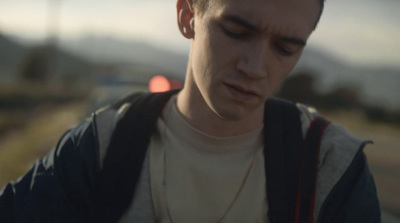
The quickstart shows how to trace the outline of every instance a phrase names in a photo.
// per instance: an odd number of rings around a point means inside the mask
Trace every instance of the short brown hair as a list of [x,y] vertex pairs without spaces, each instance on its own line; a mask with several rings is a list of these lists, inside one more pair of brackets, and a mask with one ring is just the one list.
[[208,6],[208,4],[209,0],[192,0],[193,8],[199,12],[200,14],[200,15],[204,13]]
[[[201,16],[204,13],[208,6],[209,0],[192,0],[193,6],[196,11],[197,9]],[[323,11],[324,7],[325,0],[319,0],[320,5],[320,9],[319,16],[316,22],[315,27],[316,27],[319,21]]]

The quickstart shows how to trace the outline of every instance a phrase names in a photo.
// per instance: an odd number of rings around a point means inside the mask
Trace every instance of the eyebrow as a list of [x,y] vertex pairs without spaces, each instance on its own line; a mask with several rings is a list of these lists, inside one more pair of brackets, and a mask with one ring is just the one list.
[[237,24],[243,27],[252,31],[258,32],[262,32],[261,31],[259,28],[245,20],[237,16],[228,14],[223,16],[223,20],[229,21]]
[[282,37],[281,39],[285,42],[287,42],[292,44],[301,45],[299,46],[304,46],[306,45],[306,41],[303,40],[299,38],[293,37]]
[[[223,20],[224,20],[235,23],[249,30],[256,32],[261,33],[261,29],[252,24],[244,19],[238,16],[229,14],[223,16]],[[302,40],[304,39],[293,37],[288,37],[282,36],[281,39],[285,42],[302,46],[304,46],[306,45],[306,41]]]

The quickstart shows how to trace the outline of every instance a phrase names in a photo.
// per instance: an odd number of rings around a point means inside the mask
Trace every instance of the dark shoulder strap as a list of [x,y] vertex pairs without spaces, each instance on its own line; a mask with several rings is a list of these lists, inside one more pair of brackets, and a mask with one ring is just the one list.
[[300,118],[300,111],[294,103],[280,99],[271,98],[267,100],[265,107],[264,125],[264,147],[265,165],[267,188],[267,195],[269,207],[269,218],[271,223],[281,223],[292,222],[295,216],[296,202],[296,196],[298,181],[298,171],[300,164],[301,149],[303,142],[302,132]]
[[329,122],[322,118],[318,117],[311,124],[307,133],[306,139],[302,150],[300,170],[299,173],[300,176],[299,181],[299,185],[297,193],[296,219],[295,222],[298,223],[313,223],[313,215],[315,199],[316,186],[318,166],[318,160],[321,142],[323,134],[325,130],[329,124]]
[[155,129],[157,120],[169,98],[178,91],[170,91],[170,92],[154,94],[140,94],[131,96],[121,102],[114,105],[118,107],[125,103],[130,103],[130,106],[123,117],[119,120],[117,124],[108,147],[102,170],[101,170],[97,187],[95,193],[96,203],[99,215],[98,222],[105,222],[109,223],[116,222],[128,208],[134,196],[134,192],[145,156],[151,136]]
[[271,223],[277,223],[309,222],[309,217],[311,217],[311,223],[314,203],[318,154],[320,142],[323,132],[326,127],[328,122],[322,119],[318,119],[314,121],[309,130],[305,142],[303,139],[300,117],[300,111],[294,103],[280,99],[272,98],[267,101],[265,107],[264,126],[264,150],[267,187],[267,195],[269,206],[269,217]]

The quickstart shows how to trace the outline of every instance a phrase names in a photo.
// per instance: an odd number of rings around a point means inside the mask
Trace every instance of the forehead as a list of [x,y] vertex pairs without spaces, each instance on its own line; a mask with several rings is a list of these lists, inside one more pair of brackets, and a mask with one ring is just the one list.
[[213,16],[222,18],[228,15],[238,16],[262,30],[270,32],[276,32],[301,36],[307,38],[313,30],[319,15],[320,5],[318,0],[210,0],[209,7],[206,11],[209,14]]

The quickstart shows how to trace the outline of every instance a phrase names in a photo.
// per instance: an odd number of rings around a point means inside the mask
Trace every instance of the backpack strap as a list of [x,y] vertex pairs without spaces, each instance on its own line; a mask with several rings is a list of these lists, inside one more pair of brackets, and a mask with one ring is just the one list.
[[129,206],[134,197],[134,193],[151,136],[155,130],[157,121],[165,105],[173,94],[177,94],[177,90],[164,93],[151,94],[145,93],[132,95],[112,106],[117,109],[125,104],[130,105],[124,116],[117,122],[116,127],[110,141],[104,161],[103,167],[100,173],[95,194],[96,204],[99,215],[98,222],[102,222],[106,223],[117,222]]
[[[308,172],[309,167],[305,166],[309,163],[316,164],[315,158],[319,158],[317,153],[312,162],[307,160],[309,147],[315,146],[315,143],[307,143],[303,148],[303,141],[300,117],[300,112],[294,103],[275,98],[271,98],[266,102],[264,122],[264,152],[270,222],[275,223],[294,222],[294,219],[303,219],[303,212],[312,215],[313,205],[313,197],[315,196],[316,166],[312,165],[314,172]],[[119,107],[127,102],[131,104],[125,114],[118,122],[111,139],[100,175],[97,187],[94,193],[96,207],[99,214],[98,222],[117,222],[129,206],[134,197],[134,193],[150,139],[156,127],[157,120],[169,98],[178,91],[171,91],[166,93],[133,95],[113,106]],[[319,147],[322,132],[317,136],[312,132],[317,131],[319,124],[315,124],[309,131],[306,142],[316,140]],[[306,197],[310,194],[308,185],[313,185],[308,208],[302,208],[307,206]],[[311,174],[313,180],[309,180],[307,174]],[[299,157],[306,158],[301,162]],[[302,171],[299,178],[300,168]]]
[[329,122],[321,118],[316,118],[310,126],[305,140],[303,140],[301,123],[300,118],[300,111],[294,103],[282,99],[270,98],[265,105],[264,128],[264,154],[267,189],[267,197],[269,205],[269,218],[271,223],[308,223],[313,221],[313,215],[316,185],[318,160],[320,143],[323,133]]
[[301,159],[301,163],[299,173],[299,186],[297,191],[296,214],[295,223],[313,223],[313,215],[315,200],[316,184],[317,178],[318,164],[318,160],[321,142],[323,134],[325,130],[330,123],[321,117],[317,117],[311,124],[308,131],[302,151]]
[[280,99],[271,98],[266,101],[264,120],[264,152],[265,168],[267,187],[267,196],[269,207],[269,218],[271,223],[293,223],[295,217],[296,203],[296,194],[297,190],[301,151],[303,140],[300,118],[300,111],[294,103]]

